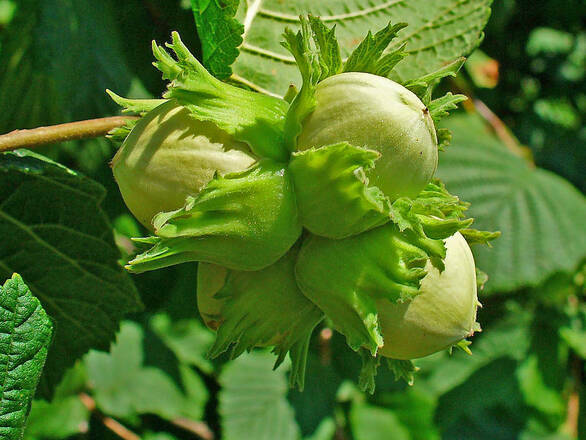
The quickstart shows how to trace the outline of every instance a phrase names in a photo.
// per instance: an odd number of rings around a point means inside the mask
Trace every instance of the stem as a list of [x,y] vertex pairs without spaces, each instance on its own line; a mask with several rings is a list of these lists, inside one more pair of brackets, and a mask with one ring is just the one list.
[[199,421],[195,421],[183,418],[171,420],[172,424],[196,435],[204,440],[214,440],[215,437],[214,434],[206,423]]
[[63,142],[73,140],[93,138],[105,136],[113,129],[124,126],[128,122],[139,118],[128,116],[116,116],[106,118],[94,119],[31,129],[21,130],[16,130],[4,135],[0,135],[0,152],[14,150],[20,148],[30,148],[48,144]]
[[86,407],[89,411],[97,415],[101,420],[105,427],[121,438],[125,440],[141,440],[139,436],[135,433],[131,431],[120,423],[112,418],[102,414],[97,410],[95,400],[87,394],[81,393],[79,396],[81,401]]
[[530,151],[520,146],[520,143],[503,121],[482,101],[478,99],[474,99],[473,104],[476,111],[492,128],[497,136],[510,151],[516,155],[533,162]]
[[580,396],[582,384],[582,373],[584,366],[583,361],[576,355],[572,352],[571,357],[570,366],[572,381],[572,388],[569,394],[567,402],[567,410],[566,419],[564,425],[564,431],[573,438],[578,438],[578,432],[580,408]]

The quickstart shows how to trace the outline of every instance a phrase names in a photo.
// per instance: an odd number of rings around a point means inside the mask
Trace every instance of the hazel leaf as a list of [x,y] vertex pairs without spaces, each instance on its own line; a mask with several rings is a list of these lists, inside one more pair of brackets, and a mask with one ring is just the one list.
[[157,237],[147,239],[145,243],[154,245],[151,249],[135,257],[127,267],[132,272],[143,272],[189,261],[202,261],[217,264],[238,270],[259,270],[275,262],[288,251],[302,233],[290,174],[283,165],[265,159],[252,168],[243,172],[217,176],[195,197],[188,197],[185,206],[179,210],[158,214],[153,221]]
[[214,76],[220,79],[227,79],[232,73],[231,64],[235,61],[239,53],[238,48],[242,42],[242,34],[245,28],[234,17],[238,8],[239,0],[198,0],[190,0],[198,32],[199,39],[201,43],[203,63]]
[[368,180],[365,176],[365,171],[374,167],[374,162],[381,156],[378,152],[353,146],[347,143],[340,143],[315,149],[310,149],[294,153],[289,166],[294,184],[301,218],[304,227],[314,234],[326,237],[339,239],[354,235],[381,225],[390,220],[390,201],[377,187],[368,185]]
[[320,18],[323,23],[329,27],[336,23],[340,51],[343,59],[351,54],[369,30],[376,30],[386,26],[389,21],[409,23],[409,27],[394,40],[388,50],[392,51],[406,44],[406,51],[410,54],[392,70],[391,80],[402,83],[435,70],[459,57],[468,55],[478,44],[482,36],[482,31],[489,17],[491,0],[456,1],[452,0],[428,0],[392,1],[356,0],[350,3],[337,0],[308,1],[304,0],[243,2],[238,14],[245,26],[240,54],[233,66],[236,75],[255,87],[280,95],[284,94],[291,81],[299,86],[300,78],[293,57],[279,45],[278,35],[282,32],[283,24],[297,28],[299,14],[309,13]]
[[19,274],[14,274],[0,289],[0,438],[8,440],[22,440],[23,433],[29,409],[44,366],[53,332],[53,324],[38,300],[23,281]]

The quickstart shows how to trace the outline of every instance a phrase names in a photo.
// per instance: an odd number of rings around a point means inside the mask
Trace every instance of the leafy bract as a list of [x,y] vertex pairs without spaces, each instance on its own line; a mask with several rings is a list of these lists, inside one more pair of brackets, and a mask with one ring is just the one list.
[[38,299],[34,297],[30,290],[19,275],[15,274],[0,289],[0,438],[8,440],[18,440],[22,439],[29,408],[35,392],[47,355],[53,332],[53,324],[42,307]]
[[286,160],[287,154],[283,146],[283,129],[288,103],[281,99],[253,92],[229,85],[213,77],[199,62],[182,42],[178,33],[173,32],[173,42],[167,45],[174,53],[177,59],[173,58],[164,48],[153,43],[153,52],[157,60],[154,64],[163,74],[163,78],[171,81],[168,90],[164,95],[165,98],[173,98],[190,110],[195,119],[211,122],[240,141],[246,142],[257,155],[281,161]]
[[452,130],[457,145],[443,156],[438,173],[449,189],[455,192],[471,203],[470,213],[475,219],[475,224],[484,230],[502,230],[502,236],[494,245],[493,249],[483,248],[474,249],[477,265],[489,274],[490,280],[486,287],[486,292],[507,291],[529,285],[537,285],[556,272],[572,272],[586,255],[586,232],[583,225],[586,214],[586,201],[583,195],[563,179],[545,170],[531,167],[522,159],[516,156],[487,131],[486,127],[479,118],[471,115],[452,117],[446,125]]
[[381,155],[376,151],[355,147],[346,142],[313,149],[293,153],[289,168],[293,178],[302,224],[312,233],[320,236],[332,238],[344,238],[381,225],[390,220],[390,202],[377,187],[369,185],[364,172],[374,167],[374,163]]
[[300,78],[293,58],[279,46],[283,25],[297,26],[300,14],[311,14],[320,18],[329,27],[336,25],[342,58],[347,58],[365,36],[369,30],[383,28],[390,21],[394,23],[405,22],[410,26],[400,32],[389,48],[389,53],[406,45],[405,52],[410,55],[398,64],[391,75],[391,79],[403,82],[416,78],[438,69],[462,56],[469,54],[477,45],[482,37],[482,31],[489,17],[491,0],[438,0],[431,2],[427,0],[412,0],[408,2],[377,0],[357,0],[350,4],[336,0],[309,1],[299,0],[285,2],[266,0],[262,2],[242,2],[237,16],[245,26],[240,54],[233,66],[236,79],[244,78],[246,83],[258,89],[263,89],[282,96],[291,82],[300,85]]
[[290,383],[303,389],[306,362],[310,339],[313,329],[323,318],[322,312],[303,295],[296,283],[294,271],[299,246],[294,246],[287,254],[274,264],[263,270],[254,272],[229,271],[224,285],[213,297],[224,301],[221,311],[222,321],[217,332],[216,341],[210,352],[211,357],[216,357],[234,343],[231,353],[232,358],[239,356],[246,350],[250,351],[256,346],[275,345],[273,350],[278,356],[275,367],[281,364],[289,351],[292,363],[292,370],[290,374]]
[[406,24],[401,24],[394,26],[390,24],[373,37],[370,31],[359,47],[353,52],[346,63],[341,60],[339,45],[335,33],[335,26],[329,29],[321,19],[308,15],[299,17],[301,28],[297,34],[287,27],[284,33],[285,41],[281,43],[294,57],[302,77],[302,86],[300,91],[291,102],[285,125],[285,143],[290,151],[294,151],[296,147],[296,139],[302,129],[302,123],[314,110],[317,104],[316,91],[318,83],[341,72],[364,72],[377,74],[383,76],[388,76],[393,68],[402,58],[402,48],[382,56],[383,51],[387,48],[390,42]]
[[226,365],[219,378],[219,382],[222,388],[219,394],[219,412],[225,440],[272,440],[276,439],[285,440],[298,440],[300,436],[299,429],[295,421],[294,412],[287,400],[287,384],[284,370],[271,371],[274,359],[269,353],[254,352],[246,354]]
[[34,295],[38,297],[46,311],[56,323],[54,342],[49,353],[39,388],[44,395],[49,395],[67,367],[91,348],[107,350],[123,315],[141,309],[141,303],[133,283],[118,262],[120,254],[114,243],[111,227],[100,205],[105,195],[105,189],[95,182],[36,154],[22,150],[0,155],[0,234],[2,241],[0,248],[0,276],[7,277],[16,271],[23,276]]
[[[427,261],[443,272],[446,249],[443,240],[463,229],[468,229],[473,219],[463,219],[468,204],[449,194],[441,182],[434,180],[415,199],[403,198],[395,200],[390,208],[389,223],[347,238],[335,240],[313,235],[305,237],[296,268],[297,281],[304,294],[319,306],[340,332],[346,336],[349,346],[356,350],[366,346],[374,356],[382,343],[376,300],[385,299],[395,302],[407,301],[420,293],[420,282],[427,273],[425,266]],[[363,371],[366,383],[376,369],[367,362]],[[487,241],[499,235],[471,230],[473,234]]]
[[406,300],[418,294],[420,282],[427,272],[423,269],[428,259],[428,250],[435,248],[435,252],[442,253],[443,244],[439,240],[421,239],[409,231],[401,233],[395,224],[391,223],[342,240],[333,240],[312,235],[305,239],[297,262],[296,271],[297,281],[303,293],[321,309],[341,333],[345,335],[349,346],[356,350],[363,346],[368,348],[374,356],[383,343],[378,320],[375,299],[385,298],[392,301]]
[[450,91],[447,94],[440,98],[435,99],[430,102],[429,106],[429,110],[432,118],[436,124],[442,119],[449,115],[448,111],[456,109],[458,103],[463,101],[468,98],[464,95],[459,94],[454,96]]
[[295,150],[297,136],[301,132],[303,120],[314,110],[317,103],[315,93],[318,82],[322,79],[322,75],[318,51],[312,44],[310,23],[307,18],[300,16],[301,30],[296,34],[287,27],[283,35],[285,40],[282,44],[294,57],[302,77],[302,87],[291,103],[285,123],[285,143],[290,152]]
[[390,22],[386,27],[379,31],[373,36],[370,30],[365,38],[353,52],[349,56],[344,66],[344,72],[364,72],[387,77],[398,62],[399,62],[407,55],[404,51],[405,44],[387,53],[383,57],[383,54],[393,39],[397,36],[398,32],[408,25],[405,23],[399,23],[394,25]]
[[139,255],[128,264],[129,271],[139,272],[156,269],[188,261],[201,261],[213,263],[239,270],[259,270],[275,262],[295,243],[301,232],[294,192],[288,171],[283,165],[266,160],[241,173],[229,174],[223,177],[218,176],[207,185],[202,192],[195,197],[188,197],[184,207],[176,211],[161,213],[154,218],[156,237],[137,240],[154,246],[149,250]]
[[190,0],[202,48],[202,60],[205,67],[216,77],[220,79],[227,79],[232,73],[231,65],[239,54],[237,47],[242,43],[242,34],[244,27],[234,17],[238,8],[239,0]]
[[449,76],[451,77],[455,77],[457,73],[463,65],[466,59],[462,57],[436,70],[425,74],[420,77],[412,79],[404,83],[404,86],[414,92],[427,105],[431,105],[431,94],[434,88],[439,82],[442,79]]
[[117,417],[132,418],[140,414],[156,414],[163,418],[171,420],[182,417],[197,421],[201,418],[207,398],[207,391],[201,378],[188,366],[179,364],[180,385],[175,383],[163,370],[149,366],[144,366],[143,341],[143,329],[133,322],[124,322],[109,354],[92,351],[85,358],[89,380],[94,390],[95,401],[99,408],[106,413]]

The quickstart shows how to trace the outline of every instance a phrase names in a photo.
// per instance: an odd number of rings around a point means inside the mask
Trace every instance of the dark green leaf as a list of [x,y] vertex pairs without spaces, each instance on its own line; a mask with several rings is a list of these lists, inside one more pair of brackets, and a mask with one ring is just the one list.
[[17,12],[8,29],[3,34],[0,42],[3,52],[3,61],[0,65],[0,109],[11,109],[0,113],[0,133],[16,129],[59,123],[74,119],[81,119],[102,116],[113,111],[114,107],[103,93],[107,87],[126,93],[131,85],[132,76],[127,66],[122,47],[122,39],[114,19],[115,9],[110,1],[95,2],[91,0],[64,1],[60,0],[19,0]]
[[213,366],[206,355],[213,343],[214,337],[213,332],[204,327],[200,322],[195,319],[172,321],[168,315],[164,314],[159,314],[152,318],[150,324],[154,331],[182,363],[195,366],[203,372],[210,374],[213,370]]
[[17,270],[26,279],[30,288],[56,323],[55,339],[48,357],[40,389],[47,396],[69,366],[91,348],[107,350],[123,315],[140,309],[141,305],[133,283],[117,262],[120,255],[114,243],[111,226],[100,206],[105,194],[103,187],[93,181],[38,155],[22,150],[0,155],[0,235],[3,241],[0,251],[0,276],[8,277]]
[[200,41],[202,46],[203,64],[214,76],[220,79],[227,79],[232,73],[231,66],[238,56],[239,52],[238,48],[242,42],[242,34],[245,28],[234,17],[238,8],[239,0],[191,0],[192,7]]
[[205,404],[208,396],[203,382],[191,368],[180,364],[181,387],[174,383],[171,378],[158,368],[143,366],[143,329],[136,324],[131,322],[124,322],[110,353],[92,351],[85,357],[90,382],[94,389],[95,400],[100,409],[106,413],[117,417],[132,418],[140,414],[155,414],[170,420],[182,417],[197,421],[202,417]]

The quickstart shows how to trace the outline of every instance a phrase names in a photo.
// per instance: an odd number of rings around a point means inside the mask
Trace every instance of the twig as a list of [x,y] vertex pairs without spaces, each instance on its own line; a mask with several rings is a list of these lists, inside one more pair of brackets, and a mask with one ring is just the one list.
[[183,418],[179,418],[171,421],[172,424],[183,429],[192,433],[198,436],[204,440],[214,440],[215,437],[213,432],[206,423],[199,421],[195,421]]
[[29,148],[49,144],[80,139],[94,138],[104,136],[113,129],[124,125],[138,117],[126,116],[117,116],[104,118],[87,120],[76,122],[36,128],[32,129],[18,130],[0,136],[0,152],[5,151],[14,150],[20,148]]
[[567,411],[566,420],[564,424],[564,431],[573,438],[578,438],[579,415],[580,411],[580,395],[582,384],[582,373],[584,366],[583,362],[579,357],[574,354],[572,354],[570,367],[573,383],[567,402]]
[[473,99],[474,107],[478,114],[490,124],[496,135],[512,153],[526,159],[528,158],[528,153],[520,145],[520,143],[511,132],[504,122],[482,101],[478,99]]
[[120,423],[112,418],[104,415],[97,410],[95,402],[93,398],[88,395],[84,393],[80,393],[79,396],[81,401],[86,407],[89,411],[97,415],[101,420],[105,427],[124,440],[141,440],[140,436],[131,431]]

